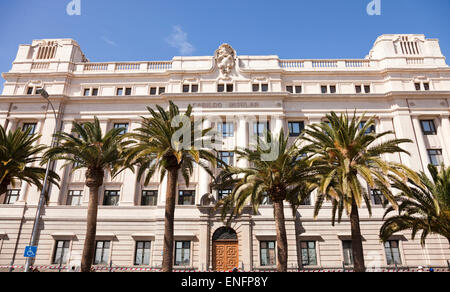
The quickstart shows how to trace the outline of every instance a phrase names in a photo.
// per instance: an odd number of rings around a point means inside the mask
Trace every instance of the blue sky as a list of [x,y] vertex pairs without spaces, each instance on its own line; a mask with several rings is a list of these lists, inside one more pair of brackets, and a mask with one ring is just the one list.
[[8,72],[16,54],[18,45],[31,43],[32,39],[51,38],[72,38],[78,41],[87,57],[93,62],[112,61],[169,60],[176,55],[211,55],[221,43],[228,42],[242,55],[278,55],[282,58],[365,58],[378,35],[386,33],[423,33],[429,38],[439,38],[443,54],[450,56],[450,0],[381,0],[381,16],[369,16],[365,9],[372,0],[271,0],[229,0],[225,1],[209,0],[81,0],[81,16],[69,16],[66,12],[66,7],[72,0],[0,0],[0,72]]

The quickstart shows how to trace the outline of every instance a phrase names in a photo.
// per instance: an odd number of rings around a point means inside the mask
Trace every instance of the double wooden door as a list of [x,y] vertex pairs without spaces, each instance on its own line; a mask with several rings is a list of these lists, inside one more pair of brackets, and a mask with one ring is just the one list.
[[216,271],[230,271],[234,268],[239,268],[239,247],[237,241],[218,241],[213,243],[213,269]]

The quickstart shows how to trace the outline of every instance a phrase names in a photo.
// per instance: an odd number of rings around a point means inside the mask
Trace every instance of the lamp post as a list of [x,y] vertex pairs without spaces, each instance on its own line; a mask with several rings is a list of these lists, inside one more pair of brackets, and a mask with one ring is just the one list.
[[[35,246],[37,243],[37,236],[40,223],[41,219],[41,216],[45,201],[45,194],[48,187],[48,180],[50,172],[51,165],[51,161],[48,161],[46,171],[40,196],[37,210],[35,218],[31,237],[30,242],[30,246]],[[49,98],[49,94],[43,89],[41,89],[36,92],[39,94],[45,99],[52,108],[55,119],[55,125],[53,134],[51,148],[55,147],[57,143],[57,139],[55,138],[55,134],[57,133],[59,121],[58,121],[55,109]],[[30,272],[30,267],[32,259],[27,257],[25,269],[25,272]]]

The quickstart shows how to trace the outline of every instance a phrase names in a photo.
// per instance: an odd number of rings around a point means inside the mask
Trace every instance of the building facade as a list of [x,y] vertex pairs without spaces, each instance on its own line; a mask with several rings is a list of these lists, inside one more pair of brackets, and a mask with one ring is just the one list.
[[[216,127],[224,136],[223,148],[219,152],[223,160],[245,167],[246,161],[238,161],[231,152],[236,147],[248,147],[254,136],[268,127],[274,131],[285,131],[294,139],[309,124],[321,122],[331,110],[376,116],[376,132],[392,131],[396,134],[386,138],[408,138],[415,142],[404,146],[412,155],[389,155],[386,159],[402,163],[418,171],[425,171],[428,163],[450,165],[450,71],[441,52],[438,41],[421,35],[383,35],[378,38],[366,59],[318,60],[282,60],[277,56],[241,56],[228,44],[221,45],[212,57],[175,57],[170,61],[93,63],[88,60],[77,43],[69,39],[36,40],[27,45],[20,45],[11,70],[3,75],[6,81],[0,100],[0,123],[8,129],[29,128],[42,135],[39,143],[50,145],[53,130],[60,119],[63,131],[70,132],[73,121],[91,121],[97,116],[104,131],[117,127],[132,131],[139,126],[140,116],[148,116],[147,106],[167,106],[171,99],[183,110],[193,104],[195,116],[208,117],[207,126]],[[276,234],[272,208],[269,201],[254,215],[250,208],[227,229],[214,209],[214,202],[227,194],[227,190],[217,191],[210,188],[211,177],[198,166],[188,186],[179,180],[175,228],[175,268],[186,270],[223,270],[237,266],[246,272],[276,268]],[[165,184],[156,176],[146,187],[130,170],[114,178],[106,175],[100,196],[95,264],[128,267],[157,267],[161,266],[164,228]],[[59,161],[55,168],[62,179],[60,188],[51,187],[41,226],[36,265],[75,265],[79,263],[84,241],[88,199],[83,170],[71,171],[71,167],[62,168]],[[339,268],[352,265],[350,225],[347,217],[333,228],[331,224],[331,207],[326,205],[316,221],[313,215],[314,196],[292,216],[290,206],[286,205],[287,229],[289,245],[289,269]],[[387,244],[381,244],[378,236],[385,210],[376,190],[371,190],[373,202],[373,217],[369,216],[365,206],[361,211],[361,224],[367,267],[420,266],[446,267],[450,259],[449,242],[444,238],[432,235],[424,248],[407,233],[395,235]],[[35,187],[19,183],[10,187],[8,193],[0,198],[0,266],[24,264],[23,250],[29,243],[40,192]],[[56,117],[45,99],[35,93],[41,87],[47,91],[56,110]]]

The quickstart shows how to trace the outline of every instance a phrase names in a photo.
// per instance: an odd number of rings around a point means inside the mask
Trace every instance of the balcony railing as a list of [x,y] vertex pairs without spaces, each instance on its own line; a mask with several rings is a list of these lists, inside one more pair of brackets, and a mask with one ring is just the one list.
[[370,63],[375,61],[361,59],[357,60],[347,59],[341,60],[280,60],[279,64],[282,69],[289,71],[316,70],[339,69],[361,69],[375,67]]
[[83,72],[103,72],[107,73],[110,72],[131,72],[135,71],[142,72],[147,72],[164,71],[172,69],[172,61],[156,61],[154,62],[142,62],[120,63],[87,63],[83,65]]

